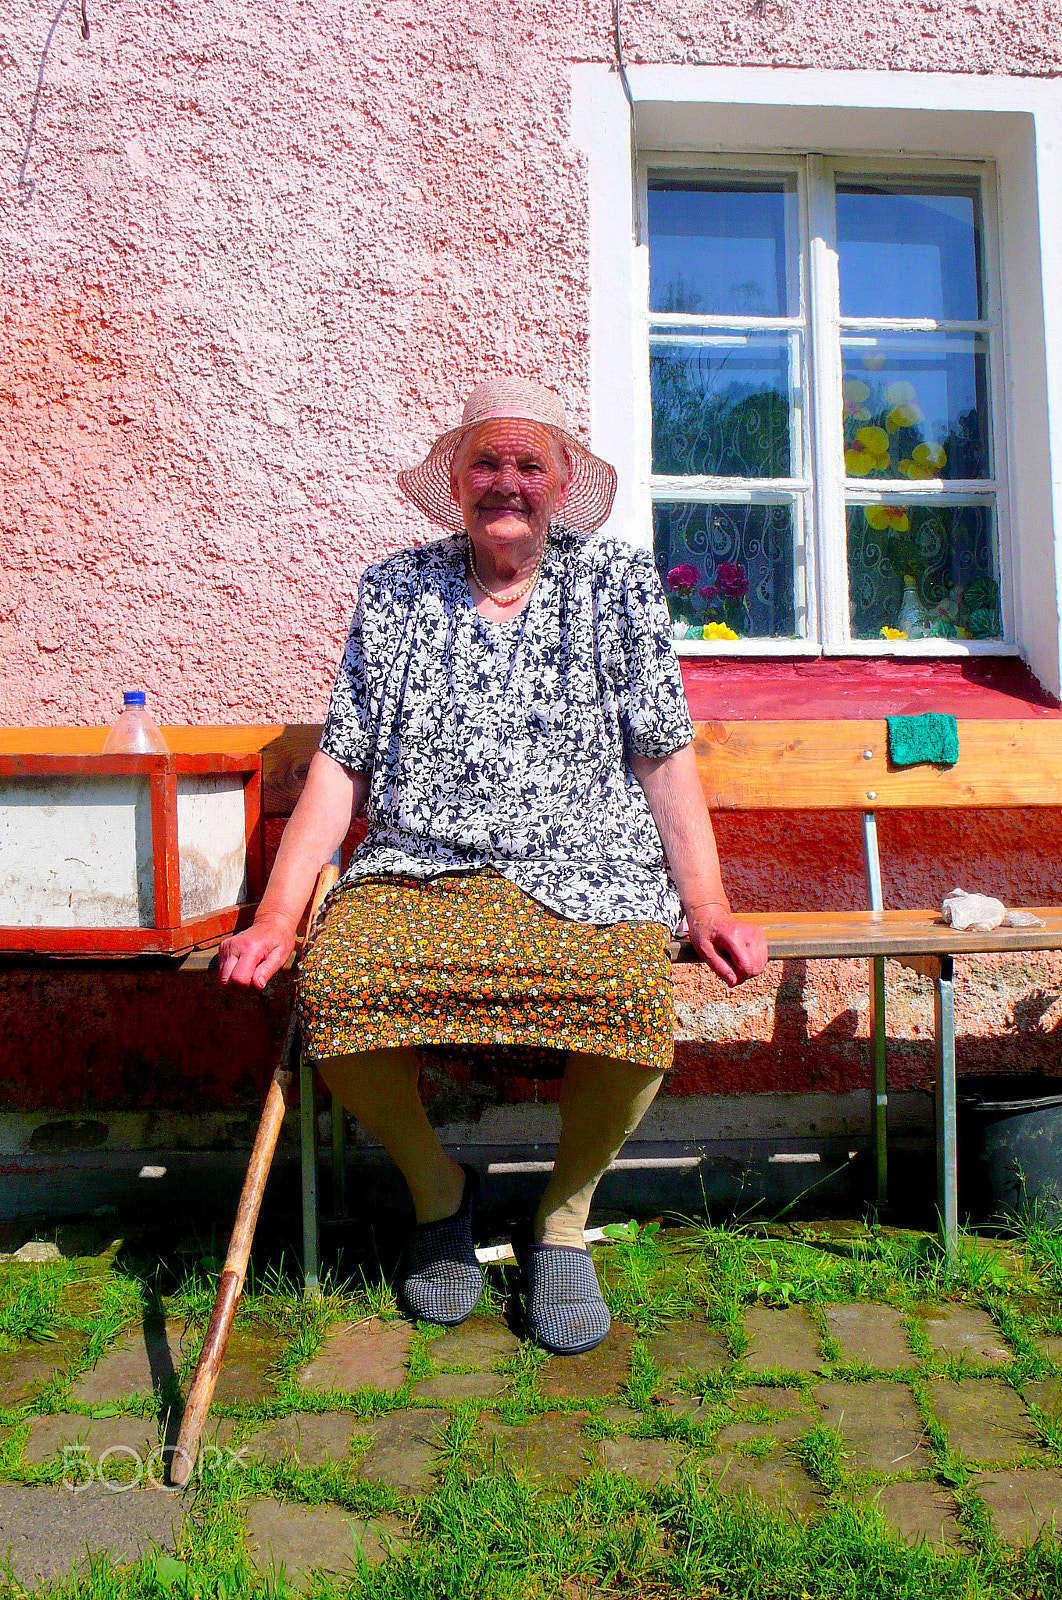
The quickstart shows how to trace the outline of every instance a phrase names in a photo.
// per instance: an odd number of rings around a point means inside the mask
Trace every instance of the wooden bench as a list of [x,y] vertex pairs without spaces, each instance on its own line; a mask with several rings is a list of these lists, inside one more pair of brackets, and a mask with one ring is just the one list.
[[[765,930],[771,960],[865,958],[869,961],[872,1078],[870,1121],[877,1202],[887,1201],[887,1089],[884,961],[894,957],[934,981],[937,1196],[942,1242],[954,1251],[958,1226],[955,1113],[954,957],[965,954],[1062,949],[1062,907],[1034,908],[1045,923],[1041,929],[1001,929],[988,934],[954,932],[937,911],[884,908],[876,820],[878,812],[1059,806],[1062,802],[1062,719],[963,721],[959,731],[959,761],[952,767],[893,768],[887,758],[885,720],[697,723],[695,752],[706,797],[712,812],[844,812],[857,814],[862,831],[867,907],[833,911],[776,911],[752,914]],[[168,728],[164,730],[173,751],[261,752],[263,812],[266,819],[290,816],[321,731],[316,725]],[[318,1259],[316,1125],[313,1111],[312,1072],[304,1062],[301,1074],[304,1240],[307,1285],[316,1283]],[[105,729],[0,729],[0,753],[98,751]],[[332,1117],[334,1202],[344,1207],[344,1117]],[[200,970],[216,962],[216,947],[208,946],[180,959],[179,970]],[[680,962],[694,959],[690,947],[676,940],[672,956]]]

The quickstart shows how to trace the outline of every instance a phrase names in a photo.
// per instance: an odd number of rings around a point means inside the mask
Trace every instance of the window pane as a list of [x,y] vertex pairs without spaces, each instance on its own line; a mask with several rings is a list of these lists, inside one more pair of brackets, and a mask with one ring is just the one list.
[[1001,638],[1002,630],[993,512],[988,506],[903,506],[848,507],[847,524],[851,630],[854,638],[881,638],[883,629],[898,629],[910,637]]
[[797,632],[794,593],[797,563],[792,505],[696,504],[671,502],[654,504],[654,544],[657,563],[678,637],[702,637],[705,624],[731,630],[740,637],[793,637]]
[[845,463],[848,478],[973,479],[991,476],[986,342],[981,336],[910,333],[884,336],[842,336]]
[[794,264],[789,261],[788,235],[795,221],[796,179],[722,179],[651,175],[648,188],[648,209],[651,312],[711,315],[795,315],[797,298],[790,284]]
[[725,333],[691,337],[654,331],[649,350],[652,400],[652,469],[655,474],[754,477],[787,477],[791,475],[789,336]]
[[933,184],[878,182],[838,182],[836,200],[841,315],[848,316],[977,320],[983,316],[981,227],[979,187],[975,184]]

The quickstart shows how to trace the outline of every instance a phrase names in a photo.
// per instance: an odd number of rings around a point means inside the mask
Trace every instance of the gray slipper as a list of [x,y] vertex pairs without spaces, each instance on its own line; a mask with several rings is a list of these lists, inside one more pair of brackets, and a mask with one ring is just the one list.
[[485,1279],[476,1257],[472,1237],[472,1217],[480,1185],[474,1169],[465,1166],[465,1185],[461,1207],[451,1216],[436,1222],[417,1226],[407,1247],[404,1265],[405,1275],[400,1291],[403,1308],[411,1317],[444,1326],[454,1326],[465,1320],[475,1308],[481,1296]]
[[601,1294],[590,1252],[584,1248],[538,1244],[530,1247],[525,1257],[526,1311],[529,1330],[538,1343],[553,1354],[576,1355],[593,1349],[605,1339],[610,1327],[610,1314]]

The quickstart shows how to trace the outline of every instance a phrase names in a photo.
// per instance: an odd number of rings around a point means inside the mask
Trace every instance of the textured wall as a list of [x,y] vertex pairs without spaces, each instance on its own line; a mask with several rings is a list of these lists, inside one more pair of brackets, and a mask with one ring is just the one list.
[[[459,396],[493,365],[550,378],[566,391],[577,426],[587,419],[587,247],[583,167],[568,138],[570,62],[612,59],[608,0],[338,4],[330,0],[216,0],[204,7],[87,0],[92,35],[83,41],[76,1],[0,0],[0,722],[107,722],[125,686],[143,685],[164,722],[319,719],[362,565],[428,532],[399,502],[393,479],[454,416]],[[874,7],[751,0],[626,0],[622,21],[630,60],[1050,74],[1062,69],[1060,6],[1021,0],[896,0]],[[178,1104],[248,1102],[263,1040],[232,1050],[233,1006],[186,989],[173,996],[168,1054],[158,1053],[155,1004],[133,1039],[121,977],[3,978],[9,1105]],[[703,974],[683,974],[680,993],[681,1069],[674,1087],[837,1087],[864,1077],[862,972],[854,965],[773,972],[734,1008]],[[817,902],[827,879],[859,896],[855,841],[766,819],[761,827],[722,825],[735,895],[745,904]],[[1008,1064],[1053,1059],[1055,966],[1047,957],[1004,980],[991,964],[971,965],[959,998],[960,1028]],[[1004,870],[994,827],[952,826],[949,858],[1026,894],[1051,882],[1058,839],[1024,833],[1018,819]],[[913,1081],[927,1074],[925,993],[897,977],[900,1071]],[[918,899],[950,874],[897,839],[889,890]]]

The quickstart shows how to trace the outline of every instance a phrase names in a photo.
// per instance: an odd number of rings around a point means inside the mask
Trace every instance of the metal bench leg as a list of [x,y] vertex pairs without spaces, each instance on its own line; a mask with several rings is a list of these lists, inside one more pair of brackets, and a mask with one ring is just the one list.
[[304,1283],[304,1298],[315,1299],[320,1295],[319,1269],[319,1226],[317,1188],[317,1132],[314,1097],[314,1066],[301,1049],[299,1070]]
[[940,1235],[947,1259],[953,1261],[957,1248],[958,1225],[957,1182],[955,1044],[953,961],[951,956],[940,956],[939,973],[934,979],[935,999],[935,1027],[937,1196]]
[[332,1188],[332,1207],[335,1217],[345,1217],[347,1209],[346,1182],[346,1120],[344,1108],[338,1099],[332,1094],[331,1101]]
[[875,1202],[879,1206],[887,1205],[888,1199],[887,1131],[886,1013],[885,1000],[885,966],[883,957],[872,957],[869,961],[870,1035],[872,1063],[871,1124],[875,1172]]

